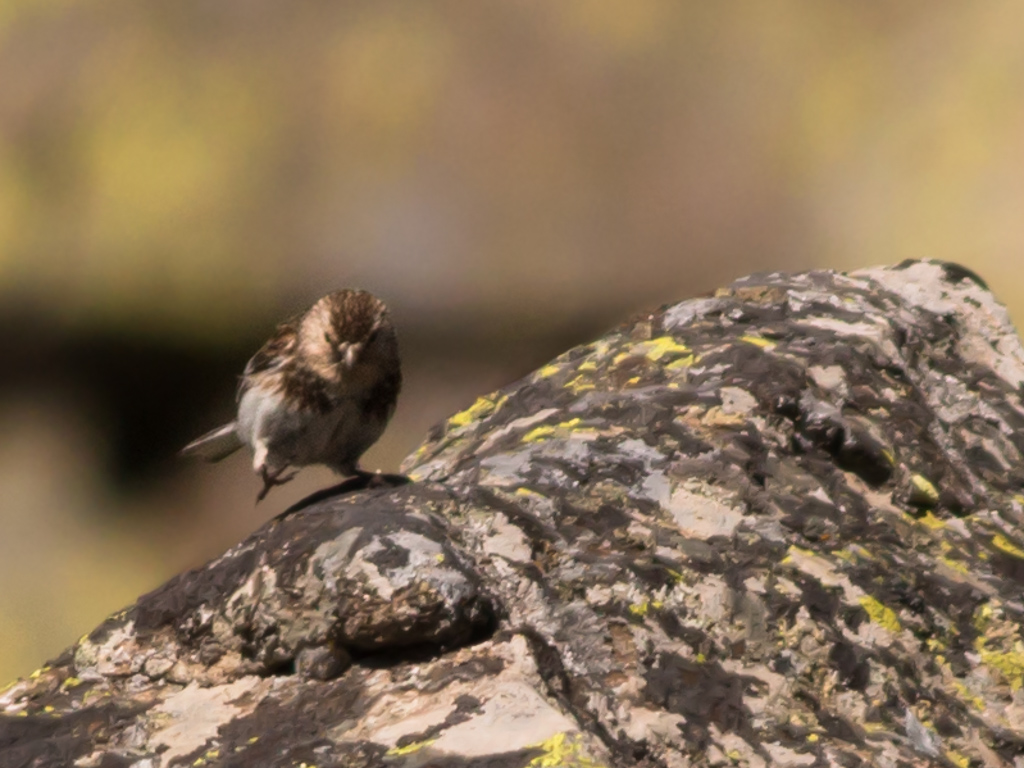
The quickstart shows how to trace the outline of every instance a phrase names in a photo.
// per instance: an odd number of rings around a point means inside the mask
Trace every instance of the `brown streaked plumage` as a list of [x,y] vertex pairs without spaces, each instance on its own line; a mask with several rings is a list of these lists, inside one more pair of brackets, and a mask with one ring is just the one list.
[[236,420],[197,439],[182,450],[182,454],[216,462],[247,444],[254,452],[253,468],[265,482],[257,500],[261,500],[272,486],[287,482],[296,474],[286,470],[321,463],[344,475],[355,474],[360,456],[377,440],[393,413],[401,385],[400,364],[396,337],[387,308],[369,292],[343,289],[322,298],[306,312],[280,324],[273,335],[247,363],[238,390],[238,415]]

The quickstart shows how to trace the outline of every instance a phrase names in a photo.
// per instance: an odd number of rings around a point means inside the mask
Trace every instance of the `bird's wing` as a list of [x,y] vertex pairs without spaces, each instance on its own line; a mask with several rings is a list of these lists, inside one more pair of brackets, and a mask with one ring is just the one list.
[[180,452],[180,456],[195,457],[210,462],[217,462],[241,448],[243,444],[236,432],[236,425],[234,421],[216,429],[202,436],[185,446]]
[[300,315],[281,323],[270,338],[253,356],[248,362],[241,377],[235,399],[239,402],[252,383],[252,377],[261,373],[276,371],[293,355],[298,343],[298,329],[302,316]]

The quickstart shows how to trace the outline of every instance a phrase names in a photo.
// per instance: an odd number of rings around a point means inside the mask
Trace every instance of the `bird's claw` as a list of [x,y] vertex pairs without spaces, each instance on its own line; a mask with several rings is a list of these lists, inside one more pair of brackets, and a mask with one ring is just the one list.
[[260,476],[263,481],[264,485],[257,496],[256,502],[258,503],[264,499],[272,487],[283,485],[292,480],[297,474],[299,470],[293,470],[290,472],[286,472],[286,466],[280,469],[272,472],[268,470],[266,466],[260,468]]

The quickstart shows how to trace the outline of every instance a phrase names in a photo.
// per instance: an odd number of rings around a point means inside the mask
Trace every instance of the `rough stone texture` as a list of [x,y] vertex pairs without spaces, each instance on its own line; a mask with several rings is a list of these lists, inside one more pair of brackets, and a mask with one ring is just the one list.
[[1024,352],[1006,314],[978,278],[956,265],[915,262],[846,275],[828,272],[747,277],[713,297],[682,302],[626,324],[447,420],[407,462],[412,484],[323,495],[282,516],[205,568],[184,574],[110,619],[59,658],[0,694],[0,766],[25,766],[509,766],[1024,766],[1024,532],[1024,385]]

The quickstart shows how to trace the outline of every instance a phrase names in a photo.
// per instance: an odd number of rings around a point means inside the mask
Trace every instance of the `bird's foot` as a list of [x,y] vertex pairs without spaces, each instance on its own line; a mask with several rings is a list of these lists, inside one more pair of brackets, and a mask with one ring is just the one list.
[[258,503],[264,499],[272,487],[283,485],[292,480],[297,474],[299,470],[293,470],[290,472],[286,472],[287,466],[274,471],[269,471],[265,465],[260,470],[260,476],[264,483],[263,487],[257,496],[256,502]]

